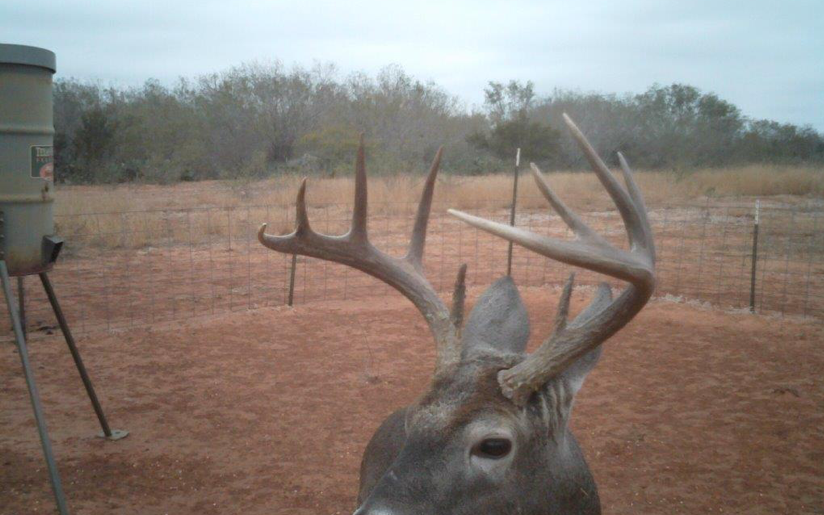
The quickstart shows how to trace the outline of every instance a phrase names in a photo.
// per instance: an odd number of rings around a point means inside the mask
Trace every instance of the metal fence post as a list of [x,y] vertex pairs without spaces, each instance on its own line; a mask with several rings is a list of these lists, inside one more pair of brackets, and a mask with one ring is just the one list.
[[755,214],[753,230],[752,255],[751,260],[750,310],[751,314],[755,312],[755,302],[757,262],[758,239],[759,229],[760,201],[756,199],[755,206]]
[[24,276],[17,276],[18,294],[18,298],[19,308],[18,310],[20,321],[23,337],[26,338],[27,336],[27,324],[25,308],[25,295]]
[[293,306],[294,294],[294,290],[296,271],[297,259],[297,255],[293,253],[292,257],[290,271],[290,277],[287,304],[289,307]]
[[[513,188],[511,209],[510,218],[510,226],[515,226],[515,221],[519,173],[520,153],[521,149],[519,147],[516,152],[516,160],[514,174]],[[511,240],[508,245],[507,270],[507,276],[511,276],[512,267],[513,243]]]

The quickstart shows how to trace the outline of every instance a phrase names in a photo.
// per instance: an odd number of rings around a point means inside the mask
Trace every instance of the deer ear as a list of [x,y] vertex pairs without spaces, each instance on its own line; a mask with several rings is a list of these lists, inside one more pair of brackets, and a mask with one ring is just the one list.
[[491,285],[481,296],[473,308],[462,334],[462,360],[474,353],[485,350],[504,352],[521,353],[525,351],[529,336],[529,325],[528,314],[514,282],[510,277],[503,277]]
[[[603,348],[601,344],[579,358],[560,374],[566,385],[570,404],[582,386],[587,375],[596,365],[600,357]],[[583,325],[595,315],[607,307],[612,301],[612,294],[610,286],[606,283],[600,283],[591,303],[567,326],[571,328]]]

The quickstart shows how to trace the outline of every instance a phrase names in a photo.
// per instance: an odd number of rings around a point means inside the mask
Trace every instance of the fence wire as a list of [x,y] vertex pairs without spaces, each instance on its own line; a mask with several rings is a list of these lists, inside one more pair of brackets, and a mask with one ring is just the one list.
[[[56,216],[57,230],[66,240],[64,251],[51,277],[73,330],[78,334],[149,326],[160,323],[286,304],[292,257],[276,253],[258,244],[256,234],[260,222],[269,221],[269,232],[290,233],[294,221],[294,206],[213,207]],[[670,295],[707,302],[723,308],[750,308],[754,216],[753,204],[708,203],[649,208],[658,254],[658,296]],[[824,319],[824,236],[821,206],[761,206],[754,311]],[[484,286],[507,272],[507,242],[467,226],[446,214],[446,205],[434,204],[425,251],[426,274],[434,287],[443,293],[450,288],[461,263],[469,264],[468,285]],[[297,257],[293,301],[297,305],[330,300],[351,300],[400,295],[389,287],[356,270],[317,259]],[[405,254],[416,206],[411,204],[370,204],[369,232],[372,243],[395,257]],[[521,286],[561,285],[573,269],[515,246],[512,266],[514,280]],[[57,323],[35,278],[27,278],[25,301],[28,331],[53,332]],[[518,209],[516,226],[559,238],[571,236],[561,220],[548,209]],[[328,205],[308,209],[314,230],[339,235],[347,230],[351,215],[351,205]],[[617,211],[583,213],[585,221],[615,244],[625,246],[625,232]],[[470,213],[508,224],[509,208],[498,202],[479,202],[463,208]],[[577,270],[577,284],[595,284],[605,279],[597,274]],[[3,317],[2,333],[10,331],[8,317]]]

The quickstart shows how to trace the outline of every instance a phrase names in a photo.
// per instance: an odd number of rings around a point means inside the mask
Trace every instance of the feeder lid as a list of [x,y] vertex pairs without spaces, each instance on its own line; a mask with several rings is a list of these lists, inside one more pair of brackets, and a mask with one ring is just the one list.
[[51,51],[41,48],[23,45],[7,44],[0,44],[0,64],[16,64],[40,67],[45,68],[53,72],[56,72],[56,59],[55,54]]

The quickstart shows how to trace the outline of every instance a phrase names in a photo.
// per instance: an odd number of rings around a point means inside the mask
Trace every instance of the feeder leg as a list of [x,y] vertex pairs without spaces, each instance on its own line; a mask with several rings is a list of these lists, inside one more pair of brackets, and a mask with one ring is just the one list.
[[12,294],[11,281],[5,261],[0,260],[0,279],[3,291],[9,310],[15,335],[16,344],[21,361],[35,417],[37,428],[46,460],[49,474],[58,510],[61,515],[68,515],[68,509],[61,483],[58,469],[55,461],[41,404],[33,373],[30,365],[25,338]]
[[25,306],[25,299],[24,276],[17,276],[18,290],[18,294],[19,308],[18,313],[23,334],[24,338],[28,337],[27,336],[27,329]]
[[128,432],[121,430],[112,430],[108,423],[78,349],[65,317],[63,313],[47,273],[41,272],[39,275],[44,288],[59,324],[90,400],[102,428],[102,433],[100,436],[113,440],[118,440],[128,435]]

